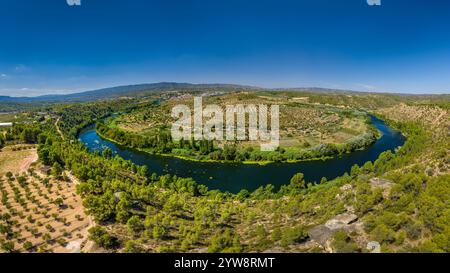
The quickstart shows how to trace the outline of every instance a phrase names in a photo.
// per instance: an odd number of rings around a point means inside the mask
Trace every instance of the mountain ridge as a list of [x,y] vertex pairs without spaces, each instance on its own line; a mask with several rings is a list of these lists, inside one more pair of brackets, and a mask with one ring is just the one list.
[[196,84],[188,83],[166,82],[126,85],[98,89],[67,94],[50,94],[31,97],[22,97],[0,96],[0,102],[41,102],[56,101],[54,102],[63,101],[86,101],[102,99],[112,97],[117,97],[131,95],[141,92],[175,91],[181,89],[189,90],[196,89],[200,90],[209,89],[217,89],[219,88],[227,90],[252,90],[263,89],[258,87],[233,84]]
[[[50,94],[31,97],[0,96],[0,103],[28,103],[51,102],[84,102],[112,98],[142,94],[154,92],[159,92],[183,90],[193,90],[204,91],[207,89],[211,91],[225,91],[254,90],[277,91],[290,91],[324,93],[328,92],[347,93],[376,93],[351,90],[338,89],[314,87],[273,88],[266,88],[254,86],[234,84],[210,83],[198,84],[190,83],[168,82],[159,82],[157,83],[148,83],[128,85],[117,86],[67,94]],[[443,95],[441,94],[417,94],[395,93],[388,94],[407,95]],[[386,94],[389,92],[381,92],[382,93]]]

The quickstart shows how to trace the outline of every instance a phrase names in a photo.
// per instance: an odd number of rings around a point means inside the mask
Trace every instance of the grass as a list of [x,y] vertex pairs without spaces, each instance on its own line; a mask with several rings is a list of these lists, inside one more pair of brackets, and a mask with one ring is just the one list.
[[11,122],[15,121],[16,114],[11,114],[9,113],[5,114],[1,114],[0,112],[0,122]]

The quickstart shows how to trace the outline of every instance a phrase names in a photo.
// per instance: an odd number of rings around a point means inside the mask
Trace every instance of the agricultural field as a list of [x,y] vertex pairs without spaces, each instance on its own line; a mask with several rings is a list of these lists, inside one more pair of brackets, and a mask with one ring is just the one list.
[[[256,105],[263,104],[270,105],[275,104],[280,105],[280,130],[282,142],[282,146],[288,147],[301,145],[309,141],[313,144],[322,143],[341,143],[351,138],[367,131],[367,125],[365,124],[364,114],[357,111],[353,111],[330,106],[308,104],[307,101],[303,102],[299,102],[294,99],[289,99],[282,97],[265,97],[254,94],[242,93],[236,93],[227,95],[215,97],[204,97],[203,104],[215,104],[220,106],[225,110],[225,105],[235,105],[240,104],[247,105],[251,104]],[[159,107],[150,107],[120,116],[112,122],[111,126],[128,131],[144,134],[149,134],[156,129],[169,128],[174,120],[171,116],[171,109],[178,104],[186,104],[193,110],[193,102],[194,96],[184,96],[180,99],[171,100]]]
[[[282,94],[277,96],[270,93],[262,93],[237,92],[218,96],[203,96],[203,105],[215,104],[221,106],[225,110],[226,105],[257,105],[262,104],[271,105],[276,104],[280,106],[280,148],[291,153],[296,153],[308,150],[319,145],[332,145],[337,146],[355,142],[371,133],[372,128],[367,121],[368,117],[365,112],[350,108],[314,103],[310,103],[308,97],[290,97]],[[194,94],[184,94],[168,100],[159,106],[148,106],[119,116],[107,123],[110,128],[146,137],[158,136],[163,133],[168,134],[171,128],[171,124],[175,121],[171,116],[171,111],[174,106],[180,104],[188,105],[193,110]],[[238,150],[259,146],[257,142],[242,141],[231,143]],[[215,141],[215,146],[221,148],[230,143],[226,141]]]
[[87,230],[92,224],[90,218],[85,214],[81,198],[76,193],[76,179],[69,175],[50,175],[46,173],[51,170],[37,163],[37,155],[35,147],[8,146],[0,152],[0,189],[1,193],[0,216],[0,252],[51,252],[60,253],[81,252],[87,244]]
[[0,111],[0,123],[13,122],[18,122],[31,121],[35,120],[34,118],[30,118],[30,116],[28,113],[18,112],[11,112],[1,113]]
[[0,123],[3,122],[12,122],[18,118],[16,114],[12,113],[0,113]]

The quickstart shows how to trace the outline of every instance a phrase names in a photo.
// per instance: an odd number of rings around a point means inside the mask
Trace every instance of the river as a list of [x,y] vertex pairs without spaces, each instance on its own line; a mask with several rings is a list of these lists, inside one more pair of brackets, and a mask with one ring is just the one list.
[[404,144],[405,139],[401,133],[390,128],[381,120],[372,116],[372,123],[383,134],[374,144],[364,150],[342,155],[331,159],[310,161],[295,163],[274,163],[262,166],[236,163],[214,163],[190,161],[176,158],[153,155],[118,145],[102,138],[97,134],[94,127],[86,128],[79,136],[80,141],[86,145],[90,151],[100,151],[107,147],[123,158],[139,165],[147,165],[151,173],[176,175],[180,177],[191,177],[196,181],[205,185],[210,189],[216,189],[236,193],[243,189],[251,191],[268,184],[273,184],[277,190],[281,185],[288,184],[293,175],[300,172],[304,173],[306,182],[319,182],[323,176],[330,180],[349,172],[352,166],[356,164],[361,166],[368,161],[375,161],[382,152],[389,150],[393,151]]

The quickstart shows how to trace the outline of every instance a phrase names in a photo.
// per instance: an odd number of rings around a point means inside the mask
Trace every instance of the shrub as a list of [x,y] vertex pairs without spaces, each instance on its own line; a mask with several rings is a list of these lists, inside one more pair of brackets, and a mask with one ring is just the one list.
[[303,226],[297,226],[299,227],[289,228],[285,229],[282,234],[281,241],[281,246],[286,247],[293,244],[302,242],[306,239],[308,238],[308,234],[306,230]]
[[139,217],[135,215],[130,218],[129,219],[127,222],[128,231],[132,234],[134,235],[138,235],[140,233],[144,230],[144,225],[142,221]]
[[352,241],[352,239],[348,236],[346,232],[342,231],[337,231],[334,235],[333,237],[332,244],[333,249],[338,253],[352,253],[360,251],[356,243]]
[[23,248],[28,251],[32,249],[33,248],[33,244],[31,242],[27,241],[23,244]]
[[371,232],[373,239],[381,243],[391,243],[395,241],[395,233],[385,225],[384,224],[380,224]]
[[122,252],[129,253],[140,253],[144,252],[144,251],[137,242],[133,240],[130,240],[125,243],[124,251]]

